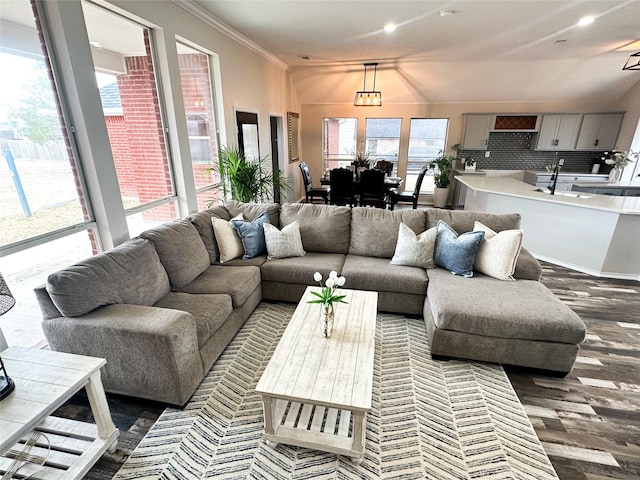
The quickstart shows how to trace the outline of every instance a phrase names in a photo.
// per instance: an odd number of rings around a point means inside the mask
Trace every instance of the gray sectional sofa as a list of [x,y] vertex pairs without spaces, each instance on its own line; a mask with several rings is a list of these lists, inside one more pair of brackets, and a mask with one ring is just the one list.
[[[424,317],[432,354],[540,368],[565,373],[570,371],[586,332],[584,322],[540,283],[541,265],[525,248],[518,255],[513,281],[498,280],[476,272],[473,278],[458,277],[443,269],[389,264],[398,243],[398,231],[402,222],[418,235],[444,221],[459,233],[472,231],[476,220],[497,232],[519,228],[520,218],[518,214],[500,215],[433,209],[391,211],[372,208],[298,204],[246,204],[230,202],[150,230],[116,248],[51,275],[46,285],[35,289],[43,312],[43,329],[51,349],[107,358],[103,381],[107,391],[184,405],[216,359],[261,300],[297,302],[317,270],[326,277],[332,269],[347,278],[345,288],[379,291],[378,310]],[[229,221],[241,213],[248,222],[267,212],[270,223],[280,228],[297,222],[305,255],[285,258],[267,258],[266,254],[247,259],[238,258],[220,263],[220,250],[212,225],[212,218]]]

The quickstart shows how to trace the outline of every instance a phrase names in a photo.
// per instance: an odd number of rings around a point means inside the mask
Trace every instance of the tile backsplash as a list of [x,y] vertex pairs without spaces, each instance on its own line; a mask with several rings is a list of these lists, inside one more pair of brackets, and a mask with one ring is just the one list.
[[[485,159],[485,151],[473,150],[461,150],[462,157],[472,157],[476,160],[478,169],[515,170],[544,170],[546,165],[556,163],[560,158],[564,159],[563,170],[568,172],[591,173],[592,165],[594,161],[602,156],[602,151],[537,151],[529,148],[534,134],[527,132],[492,132],[489,136],[487,149],[490,153],[490,157]],[[601,164],[600,173],[608,173],[609,167]]]

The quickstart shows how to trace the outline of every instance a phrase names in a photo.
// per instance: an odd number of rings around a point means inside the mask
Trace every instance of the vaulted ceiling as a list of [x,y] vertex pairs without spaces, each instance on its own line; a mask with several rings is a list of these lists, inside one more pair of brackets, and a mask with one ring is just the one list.
[[[375,87],[383,91],[383,102],[395,103],[473,102],[615,101],[640,80],[640,71],[621,71],[630,54],[640,50],[640,1],[534,0],[486,1],[482,0],[448,1],[253,0],[176,0],[212,15],[290,67],[302,103],[351,103],[355,92],[363,87],[363,62],[379,62]],[[594,23],[578,27],[578,20],[592,15]],[[398,28],[390,34],[383,29],[389,22]],[[367,75],[367,88],[371,87],[372,77]]]

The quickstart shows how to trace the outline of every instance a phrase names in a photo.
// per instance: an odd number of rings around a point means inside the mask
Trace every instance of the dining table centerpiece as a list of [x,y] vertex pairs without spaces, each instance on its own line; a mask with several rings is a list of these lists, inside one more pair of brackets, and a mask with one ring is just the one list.
[[320,304],[321,308],[320,312],[321,328],[322,335],[328,339],[332,334],[334,322],[334,303],[349,303],[344,300],[346,295],[337,294],[336,290],[345,284],[346,280],[344,276],[338,276],[337,271],[331,271],[323,286],[323,278],[320,272],[314,272],[314,280],[321,286],[321,292],[311,291],[311,294],[318,298],[307,302],[311,304]]

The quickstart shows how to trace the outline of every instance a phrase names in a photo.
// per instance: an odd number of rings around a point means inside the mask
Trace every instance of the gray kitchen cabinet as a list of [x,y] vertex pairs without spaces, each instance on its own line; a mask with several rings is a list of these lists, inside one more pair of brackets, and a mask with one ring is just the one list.
[[466,115],[465,130],[463,141],[463,148],[469,150],[487,150],[488,137],[492,127],[493,115]]
[[540,132],[536,135],[535,150],[574,150],[580,129],[582,115],[578,114],[557,115],[553,115],[544,115],[542,121]]
[[620,113],[614,113],[610,114],[585,114],[582,123],[576,146],[576,150],[592,150],[605,151],[614,149],[624,114]]

